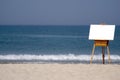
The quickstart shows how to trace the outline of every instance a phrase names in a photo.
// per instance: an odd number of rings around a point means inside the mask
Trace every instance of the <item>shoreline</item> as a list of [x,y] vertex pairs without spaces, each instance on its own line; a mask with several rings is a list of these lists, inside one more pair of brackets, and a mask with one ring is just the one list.
[[[68,61],[64,60],[59,60],[61,61],[57,60],[0,60],[0,64],[90,64],[90,59],[89,61],[85,61],[83,60],[84,61],[76,60],[66,60]],[[102,64],[102,60],[93,60],[92,64]],[[115,64],[118,65],[116,64],[120,65],[120,61],[111,61],[110,65],[111,64]],[[105,64],[109,64],[108,60],[105,60]]]

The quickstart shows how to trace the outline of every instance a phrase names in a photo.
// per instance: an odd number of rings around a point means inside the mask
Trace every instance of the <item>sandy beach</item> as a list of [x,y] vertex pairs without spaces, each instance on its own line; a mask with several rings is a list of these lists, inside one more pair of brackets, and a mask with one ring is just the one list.
[[109,64],[105,65],[99,64],[0,64],[0,80],[120,80],[120,65],[114,64]]

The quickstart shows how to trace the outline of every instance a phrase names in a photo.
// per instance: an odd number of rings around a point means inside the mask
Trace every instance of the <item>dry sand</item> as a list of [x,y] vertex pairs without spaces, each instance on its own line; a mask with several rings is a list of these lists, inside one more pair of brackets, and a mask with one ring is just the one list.
[[120,65],[114,64],[112,64],[108,65],[110,64],[105,65],[99,64],[0,64],[0,80],[120,80]]

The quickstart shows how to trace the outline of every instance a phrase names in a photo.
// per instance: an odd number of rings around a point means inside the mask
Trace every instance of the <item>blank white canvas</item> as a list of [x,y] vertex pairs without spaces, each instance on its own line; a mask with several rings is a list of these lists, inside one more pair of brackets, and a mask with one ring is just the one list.
[[89,39],[92,40],[114,40],[115,26],[116,25],[97,25],[94,24],[90,25]]

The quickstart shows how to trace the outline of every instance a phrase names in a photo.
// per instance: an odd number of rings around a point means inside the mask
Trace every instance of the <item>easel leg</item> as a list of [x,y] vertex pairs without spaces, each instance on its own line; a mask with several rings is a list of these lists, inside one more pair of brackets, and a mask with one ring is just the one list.
[[95,49],[95,45],[94,43],[92,53],[90,63],[91,65],[92,61],[94,54]]
[[105,53],[104,55],[105,51],[105,47],[102,47],[102,57],[103,61],[102,59],[104,65],[105,62],[104,57],[105,57]]
[[108,59],[109,63],[111,63],[110,56],[110,51],[108,45],[107,47]]

